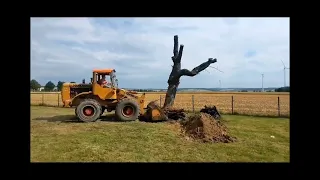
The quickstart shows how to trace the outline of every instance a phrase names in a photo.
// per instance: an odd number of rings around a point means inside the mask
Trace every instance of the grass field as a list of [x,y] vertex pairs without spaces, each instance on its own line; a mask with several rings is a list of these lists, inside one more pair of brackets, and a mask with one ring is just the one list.
[[[211,93],[213,92],[196,92],[194,93],[178,93],[176,97],[175,104],[176,107],[183,108],[186,110],[193,110],[192,99],[192,94],[194,99],[194,107],[195,111],[199,111],[205,105],[213,105],[217,106],[219,110],[223,113],[232,113],[232,96],[233,98],[233,110],[235,114],[251,115],[268,116],[278,116],[278,96],[280,101],[279,100],[280,116],[290,117],[290,93],[252,93],[223,92],[221,93],[217,92]],[[31,93],[31,105],[44,104],[54,106],[62,106],[61,97],[58,93]],[[163,104],[165,95],[164,93],[146,93],[146,104],[151,101],[156,100],[161,98],[161,102]]]
[[[188,140],[181,136],[173,124],[166,123],[120,122],[112,122],[110,119],[110,114],[103,118],[105,120],[92,123],[79,123],[69,120],[74,118],[74,109],[36,106],[31,106],[31,162],[49,162],[47,161],[61,162],[71,161],[76,162],[83,161],[87,162],[98,161],[121,162],[157,162],[162,161],[171,162],[175,161],[186,162],[273,162],[289,162],[289,119],[283,118],[269,118],[225,115],[224,118],[232,136],[238,137],[238,142],[227,144],[206,144]],[[276,136],[272,139],[270,136]]]

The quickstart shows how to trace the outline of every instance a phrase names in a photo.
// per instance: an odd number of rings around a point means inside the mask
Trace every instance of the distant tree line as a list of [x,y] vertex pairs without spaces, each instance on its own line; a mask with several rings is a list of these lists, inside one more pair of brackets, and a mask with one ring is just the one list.
[[[61,91],[63,83],[64,83],[63,81],[59,81],[56,85],[51,81],[49,81],[45,84],[44,88],[40,88],[42,87],[38,81],[34,79],[33,78],[30,82],[30,91],[42,91],[46,92]],[[157,90],[141,89],[133,89],[133,91],[142,92],[157,92]],[[74,83],[76,82],[72,82],[70,83]]]
[[[40,88],[42,87],[39,82],[34,79],[33,78],[30,82],[30,91],[43,91],[48,92],[57,91],[61,91],[63,83],[65,82],[61,81],[57,81],[59,82],[55,85],[52,81],[48,81],[45,85],[43,89]],[[275,88],[275,92],[290,92],[290,87],[281,87],[276,89]],[[142,92],[157,92],[160,90],[146,89],[132,89],[133,91]],[[253,90],[253,92],[261,92],[261,90]],[[249,92],[246,90],[242,90],[238,92]],[[265,92],[272,92],[269,90]],[[71,82],[74,83],[76,82]]]
[[61,91],[62,87],[62,86],[64,82],[60,81],[59,81],[56,86],[52,81],[48,81],[45,85],[43,89],[41,89],[42,86],[40,84],[37,80],[33,79],[30,82],[30,91],[41,91],[39,90],[47,92],[57,91]]
[[[285,92],[290,92],[290,87],[282,87],[275,89],[274,92]],[[253,92],[263,92],[260,90],[253,90]],[[240,90],[242,91],[237,91],[240,92],[249,92],[246,90]],[[267,90],[264,92],[273,92],[272,90]]]
[[[146,89],[132,89],[132,91],[143,92],[159,92],[160,90]],[[163,91],[162,89],[161,91]]]
[[290,87],[283,87],[275,89],[275,92],[290,92]]

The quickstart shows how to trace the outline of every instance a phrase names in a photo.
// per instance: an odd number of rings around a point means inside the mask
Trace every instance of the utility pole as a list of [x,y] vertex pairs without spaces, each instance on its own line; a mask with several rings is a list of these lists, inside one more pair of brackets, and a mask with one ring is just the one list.
[[286,70],[285,72],[286,68],[285,66],[284,69],[284,87],[286,87]]
[[262,78],[262,92],[264,92],[263,82],[264,78],[264,74],[261,74]]
[[221,80],[219,80],[219,87],[221,90]]

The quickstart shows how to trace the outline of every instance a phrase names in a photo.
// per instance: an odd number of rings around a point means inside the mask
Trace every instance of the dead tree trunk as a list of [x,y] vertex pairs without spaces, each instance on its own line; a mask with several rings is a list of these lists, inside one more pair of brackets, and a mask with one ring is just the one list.
[[173,106],[176,94],[180,81],[180,77],[183,76],[191,76],[191,77],[196,75],[207,68],[210,64],[217,62],[217,59],[209,58],[208,61],[207,61],[192,69],[191,71],[187,69],[181,69],[181,61],[184,45],[180,44],[179,52],[178,49],[178,37],[176,34],[174,37],[174,44],[173,53],[175,55],[171,58],[173,62],[172,70],[169,77],[168,81],[168,86],[164,104],[163,108],[167,108]]

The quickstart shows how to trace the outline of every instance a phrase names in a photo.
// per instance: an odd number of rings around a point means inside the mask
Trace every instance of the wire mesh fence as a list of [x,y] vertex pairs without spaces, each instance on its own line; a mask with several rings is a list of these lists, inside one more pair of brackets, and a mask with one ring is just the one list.
[[[188,111],[197,112],[206,105],[209,106],[216,106],[222,114],[236,114],[243,115],[266,116],[290,117],[290,99],[289,95],[263,95],[259,94],[255,95],[238,94],[234,95],[226,94],[202,94],[177,94],[175,100],[174,107],[178,108],[182,108]],[[63,105],[61,98],[61,94],[56,92],[52,93],[40,93],[32,92],[31,95],[31,105],[36,105],[53,106],[62,107]],[[163,105],[164,103],[165,94],[150,94],[146,93],[146,104],[152,101],[157,100],[160,105]]]

